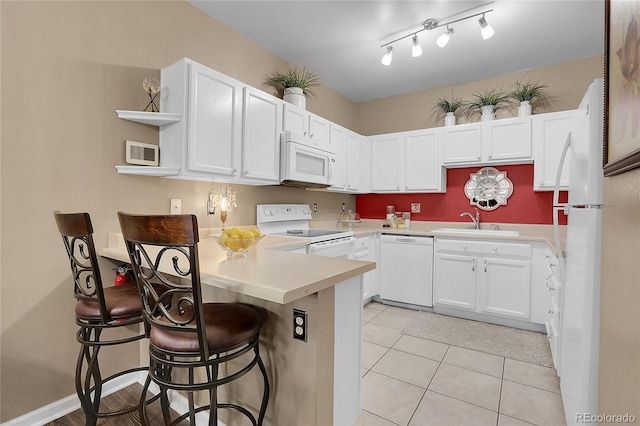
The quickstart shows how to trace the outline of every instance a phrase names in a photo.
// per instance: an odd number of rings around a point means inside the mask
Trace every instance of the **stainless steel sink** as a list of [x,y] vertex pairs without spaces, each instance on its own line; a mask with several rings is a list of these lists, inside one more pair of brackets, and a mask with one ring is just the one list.
[[496,230],[484,229],[478,230],[474,229],[454,228],[441,228],[431,231],[437,233],[458,234],[463,235],[474,236],[519,236],[519,231],[505,230]]

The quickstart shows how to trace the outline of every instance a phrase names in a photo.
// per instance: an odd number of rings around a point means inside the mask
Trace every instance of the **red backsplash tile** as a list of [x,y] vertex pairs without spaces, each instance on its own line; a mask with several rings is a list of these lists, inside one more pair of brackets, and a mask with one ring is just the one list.
[[[458,216],[465,211],[473,212],[474,208],[464,193],[464,186],[469,179],[471,173],[477,172],[481,167],[447,169],[447,193],[381,194],[356,195],[356,208],[362,219],[384,219],[386,215],[386,205],[394,205],[396,211],[408,212],[412,203],[416,202],[421,203],[421,213],[415,213],[411,215],[412,220],[427,221],[464,222],[470,219]],[[507,172],[507,177],[513,182],[514,190],[506,205],[501,206],[493,211],[481,211],[481,222],[536,224],[553,224],[553,192],[533,192],[533,164],[522,165],[496,166],[498,170]],[[560,215],[560,224],[567,224],[565,215]],[[567,192],[561,192],[561,201],[566,201]]]

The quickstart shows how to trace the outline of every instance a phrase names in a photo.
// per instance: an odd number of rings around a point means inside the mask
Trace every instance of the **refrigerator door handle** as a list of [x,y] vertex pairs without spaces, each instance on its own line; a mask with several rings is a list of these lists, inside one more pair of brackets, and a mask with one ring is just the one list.
[[559,279],[560,286],[564,284],[565,272],[565,262],[563,252],[563,248],[562,243],[560,237],[559,223],[558,219],[560,211],[565,212],[565,207],[553,207],[553,221],[554,235],[556,254],[558,261],[558,269],[556,275]]
[[[571,132],[569,132],[567,136],[561,156],[559,161],[554,189],[553,200],[553,206],[562,206],[559,202],[560,183],[563,170],[568,150],[571,144]],[[555,217],[556,217],[554,212],[554,221],[556,220]],[[567,213],[565,210],[565,214]]]

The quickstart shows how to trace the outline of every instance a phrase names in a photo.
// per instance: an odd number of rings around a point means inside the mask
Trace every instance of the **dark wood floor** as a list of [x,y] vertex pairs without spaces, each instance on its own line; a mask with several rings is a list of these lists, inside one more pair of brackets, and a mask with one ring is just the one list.
[[[142,386],[136,383],[127,387],[104,398],[101,403],[101,411],[107,411],[116,410],[126,406],[131,405],[137,401],[142,390]],[[108,419],[99,419],[97,424],[101,426],[132,426],[141,424],[138,412],[136,412]],[[47,424],[44,426],[85,426],[85,417],[82,411],[79,409]],[[147,410],[150,425],[162,425],[164,424],[159,400],[151,404]],[[177,414],[172,410],[172,419],[176,418]],[[179,424],[189,425],[188,421],[184,421]]]

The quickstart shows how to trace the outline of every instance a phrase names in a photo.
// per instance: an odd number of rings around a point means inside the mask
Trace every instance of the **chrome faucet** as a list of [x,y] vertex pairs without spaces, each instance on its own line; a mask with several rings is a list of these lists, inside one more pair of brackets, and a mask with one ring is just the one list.
[[477,208],[475,210],[475,218],[471,213],[467,212],[460,213],[460,217],[469,216],[473,222],[475,226],[475,229],[478,230],[480,229],[480,214]]

